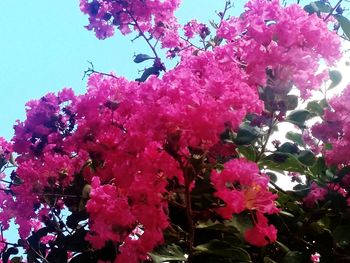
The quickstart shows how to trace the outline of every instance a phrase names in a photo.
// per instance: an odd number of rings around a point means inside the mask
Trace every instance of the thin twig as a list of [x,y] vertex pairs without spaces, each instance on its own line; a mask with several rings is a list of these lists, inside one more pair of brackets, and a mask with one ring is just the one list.
[[0,243],[7,244],[5,245],[16,247],[23,247],[23,246],[18,244],[9,242],[2,240],[0,240]]
[[325,17],[324,21],[327,21],[328,19],[333,13],[341,3],[343,0],[339,0],[337,4],[333,7],[329,14]]
[[262,146],[260,153],[258,154],[256,158],[256,162],[258,162],[264,153],[265,153],[267,145],[269,141],[270,137],[272,134],[273,128],[275,124],[275,121],[272,119],[275,117],[272,117],[271,123],[268,130],[265,142],[264,143]]
[[41,194],[36,194],[39,196],[43,196],[56,197],[60,197],[75,198],[81,198],[81,196],[75,195],[67,195],[63,194],[47,193],[43,193]]
[[206,50],[202,48],[192,43],[192,42],[185,38],[181,36],[179,37],[190,45],[186,47],[185,47],[179,51],[181,51],[187,49],[187,48],[192,46],[193,47],[199,50],[204,51]]
[[102,72],[96,71],[94,68],[94,66],[92,62],[88,61],[88,62],[90,65],[90,67],[85,71],[84,72],[83,79],[82,77],[83,81],[85,77],[88,76],[88,77],[92,75],[93,74],[98,74],[110,77],[117,79],[119,78],[115,76],[115,75]]
[[184,168],[183,173],[184,173],[185,185],[185,196],[186,212],[188,227],[188,235],[189,233],[188,242],[188,246],[189,252],[188,250],[189,255],[188,258],[188,263],[192,263],[193,257],[194,234],[194,229],[192,216],[193,216],[192,212],[191,199],[190,187],[191,183],[187,167],[182,167]]
[[125,9],[125,11],[130,17],[133,21],[139,32],[140,36],[142,36],[145,40],[151,49],[156,58],[160,58],[159,57],[155,48],[150,42],[149,39],[150,41],[150,39],[146,37],[146,36],[139,25],[136,19],[128,9]]
[[223,12],[220,13],[220,21],[218,27],[219,29],[223,21],[227,11],[231,8],[231,2],[228,0],[225,2],[225,6]]
[[277,185],[277,184],[270,180],[270,182],[269,182],[274,188],[280,192],[284,193],[285,194],[289,194],[287,192]]

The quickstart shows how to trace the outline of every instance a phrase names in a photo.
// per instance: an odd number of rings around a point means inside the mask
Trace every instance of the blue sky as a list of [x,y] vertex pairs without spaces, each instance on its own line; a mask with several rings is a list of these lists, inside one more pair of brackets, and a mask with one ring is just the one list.
[[[10,139],[13,133],[12,127],[16,119],[24,120],[25,116],[25,103],[30,100],[39,98],[49,92],[56,92],[65,87],[72,87],[76,93],[83,93],[86,88],[86,79],[82,80],[84,70],[88,68],[87,60],[93,62],[96,70],[106,72],[115,71],[118,75],[133,79],[138,76],[138,69],[142,69],[143,65],[134,65],[131,58],[136,53],[148,52],[146,44],[140,39],[131,44],[131,36],[124,37],[118,34],[111,38],[103,41],[96,39],[93,33],[85,30],[83,26],[87,24],[87,17],[79,11],[79,1],[65,0],[46,0],[24,1],[0,0],[0,7],[1,13],[0,20],[0,89],[1,93],[0,114],[0,136]],[[206,23],[211,18],[217,19],[214,10],[221,11],[224,5],[225,0],[183,0],[183,4],[178,12],[178,16],[181,22],[186,22],[193,18]],[[238,15],[242,9],[230,11]]]

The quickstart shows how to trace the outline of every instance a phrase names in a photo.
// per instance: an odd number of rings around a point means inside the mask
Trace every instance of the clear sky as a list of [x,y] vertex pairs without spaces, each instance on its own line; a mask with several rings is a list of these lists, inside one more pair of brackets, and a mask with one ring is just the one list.
[[[25,119],[25,103],[32,99],[37,99],[49,92],[56,92],[65,87],[72,87],[76,93],[84,93],[86,86],[86,79],[82,80],[84,70],[88,68],[87,60],[93,62],[96,70],[106,72],[113,71],[132,80],[138,76],[138,69],[142,69],[144,65],[134,65],[131,58],[136,53],[148,52],[146,44],[140,39],[131,44],[131,36],[124,37],[118,34],[111,38],[103,41],[96,39],[93,32],[87,31],[83,26],[87,24],[87,17],[79,11],[79,0],[46,0],[24,1],[0,0],[0,7],[0,102],[0,136],[10,139],[13,133],[12,127],[16,119]],[[225,0],[184,0],[178,14],[181,22],[186,22],[193,18],[206,23],[211,18],[216,18],[215,10],[220,11],[224,6]],[[241,6],[246,1],[235,1],[237,9],[230,12],[237,15],[242,12]]]

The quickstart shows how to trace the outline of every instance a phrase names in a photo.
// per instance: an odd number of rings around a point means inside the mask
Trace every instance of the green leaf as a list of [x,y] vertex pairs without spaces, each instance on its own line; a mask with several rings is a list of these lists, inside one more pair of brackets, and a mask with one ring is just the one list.
[[215,29],[218,29],[218,24],[213,20],[209,20],[210,25]]
[[289,131],[288,133],[287,131],[286,138],[289,140],[301,146],[305,147],[305,143],[302,137],[302,134],[297,133]]
[[153,75],[157,75],[159,74],[159,70],[155,67],[153,65],[152,67],[145,69],[141,77],[136,79],[136,81],[141,82],[145,82],[149,76]]
[[293,111],[286,117],[286,121],[296,125],[300,128],[304,128],[305,126],[305,122],[310,115],[310,112],[307,110],[302,109]]
[[238,150],[241,155],[247,159],[251,161],[255,161],[256,159],[256,152],[254,147],[250,145],[248,146],[238,146]]
[[3,249],[1,257],[2,261],[2,262],[7,263],[9,258],[11,255],[15,255],[19,253],[19,251],[17,247],[11,247],[7,249],[6,250],[6,246],[4,251]]
[[319,105],[323,108],[325,108],[329,107],[329,105],[327,99],[323,99],[319,101]]
[[96,263],[96,259],[94,253],[91,251],[85,251],[81,253],[76,255],[72,258],[70,259],[69,263],[82,263],[80,262],[89,263]]
[[320,157],[316,159],[316,161],[312,167],[310,167],[310,170],[313,175],[317,176],[317,177],[325,172],[326,168],[325,161],[323,157]]
[[350,38],[350,20],[343,16],[338,14],[334,15],[334,16],[338,21],[344,33],[348,38],[349,40]]
[[314,154],[309,150],[304,150],[306,151],[301,151],[298,155],[298,160],[305,165],[309,166],[313,166],[315,164],[316,158]]
[[293,193],[300,197],[305,197],[310,191],[310,190],[309,186],[302,184],[298,184],[294,186],[293,189],[294,190]]
[[275,243],[280,247],[282,251],[286,252],[290,252],[290,249],[284,244],[282,242],[276,241]]
[[309,256],[302,253],[303,252],[293,251],[289,251],[283,258],[282,263],[307,263],[305,262],[309,263],[310,261]]
[[335,87],[341,82],[342,78],[342,76],[340,72],[336,70],[330,70],[329,72],[329,76],[331,81],[330,87],[329,85],[328,90],[329,90]]
[[286,171],[290,171],[295,172],[304,173],[305,169],[304,165],[297,159],[297,157],[292,154],[286,153],[276,152],[272,154],[261,159],[259,162],[260,167],[265,167],[265,165],[267,169],[273,170],[281,172]]
[[241,124],[238,131],[236,138],[234,140],[235,143],[239,145],[245,145],[249,144],[260,136],[261,134],[259,129],[250,125],[251,124],[244,122],[246,123]]
[[324,110],[322,106],[321,106],[319,102],[315,101],[310,101],[307,105],[306,109],[309,110],[310,113],[316,116],[323,116],[324,112]]
[[350,174],[350,166],[346,166],[344,167],[340,170],[337,172],[336,177],[337,175],[337,180],[335,181],[340,182],[342,180],[345,175]]
[[264,260],[263,262],[266,263],[275,263],[277,262],[268,257],[264,257],[263,261]]
[[151,59],[155,59],[154,58],[146,54],[140,54],[136,55],[133,61],[136,63],[140,63],[147,60]]
[[68,258],[67,251],[63,248],[52,248],[46,258],[47,260],[47,262],[58,263],[66,263],[68,262]]
[[267,88],[260,88],[259,91],[260,99],[265,102],[264,103],[266,110],[273,111],[275,107],[275,94],[270,88],[266,87]]
[[295,154],[299,152],[299,149],[297,145],[293,143],[287,142],[283,143],[278,149],[278,152],[286,153]]
[[314,1],[316,2],[311,2],[310,4],[305,6],[304,9],[304,10],[310,14],[315,13],[315,12],[318,13],[322,12],[323,13],[330,13],[332,10],[331,6],[327,5],[325,2],[321,1]]
[[21,263],[23,259],[22,257],[17,256],[12,258],[11,257],[10,263]]
[[238,233],[242,235],[245,233],[246,229],[247,229],[252,227],[252,223],[248,215],[242,213],[237,215],[236,215],[230,220],[225,220],[221,222],[217,221],[212,222],[214,221],[209,220],[205,222],[201,222],[196,225],[196,229],[215,230],[227,233]]
[[239,247],[235,247],[233,246],[229,243],[214,239],[207,243],[199,245],[194,248],[195,252],[195,254],[208,254],[215,255],[219,257],[229,258],[231,261],[246,262],[252,262],[249,253],[245,250]]
[[270,181],[274,182],[275,184],[277,182],[277,178],[278,179],[276,174],[271,172],[266,172],[266,176],[267,174],[270,179]]
[[325,143],[324,145],[324,149],[327,150],[332,150],[333,149],[333,145],[330,143]]
[[167,261],[171,261],[169,262],[176,261],[186,261],[186,258],[184,257],[184,253],[180,247],[175,244],[169,244],[171,245],[161,246],[157,247],[155,250],[149,253],[148,254],[154,263],[161,263]]
[[293,214],[286,211],[283,211],[283,210],[279,212],[279,215],[286,217],[292,218],[296,218],[295,217]]
[[333,232],[333,236],[336,243],[338,243],[339,246],[344,247],[348,246],[350,243],[350,234],[349,236],[350,230],[350,225],[339,225],[338,228],[337,226]]
[[296,108],[298,105],[298,96],[294,95],[287,95],[286,98],[285,102],[286,104],[286,109],[288,110],[292,110],[296,109]]

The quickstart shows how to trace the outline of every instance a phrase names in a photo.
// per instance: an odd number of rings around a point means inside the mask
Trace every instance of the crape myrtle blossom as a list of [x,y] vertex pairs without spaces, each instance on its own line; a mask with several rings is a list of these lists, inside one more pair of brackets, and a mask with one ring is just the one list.
[[[18,218],[23,238],[30,233],[31,224],[23,222],[24,218],[34,218],[38,215],[27,203],[45,202],[40,195],[54,189],[63,191],[78,176],[83,176],[85,181],[92,186],[90,198],[87,204],[91,231],[87,238],[96,248],[100,248],[108,240],[124,243],[117,261],[121,263],[124,256],[134,253],[135,261],[144,258],[148,252],[163,241],[163,231],[169,224],[167,211],[166,190],[167,180],[176,177],[181,184],[184,180],[176,155],[186,158],[189,154],[189,148],[200,148],[206,152],[219,142],[219,135],[227,129],[236,130],[247,113],[260,113],[263,107],[254,86],[246,83],[247,78],[243,70],[238,67],[226,48],[222,47],[212,52],[208,52],[182,60],[181,64],[164,75],[162,79],[152,77],[145,83],[139,83],[119,78],[106,77],[96,74],[89,77],[87,94],[75,97],[71,90],[66,89],[57,95],[50,94],[37,101],[31,101],[28,105],[26,121],[18,123],[15,130],[14,147],[19,154],[17,174],[26,182],[16,189],[16,202],[21,214],[14,215]],[[266,190],[266,180],[257,181],[253,191],[246,191],[246,208],[269,213],[273,210],[273,195],[267,194],[263,200],[255,200],[256,196]],[[137,241],[129,237],[136,227],[141,227],[144,232]],[[118,216],[122,210],[125,217]],[[152,220],[156,214],[157,220]]]
[[189,39],[193,38],[196,34],[200,36],[203,39],[208,35],[210,34],[209,28],[204,24],[202,23],[198,23],[198,21],[194,19],[190,21],[183,27],[184,33],[184,35]]
[[248,242],[256,246],[264,246],[276,240],[277,236],[277,230],[273,225],[269,225],[264,213],[269,214],[279,213],[279,211],[274,202],[278,195],[270,193],[268,187],[269,178],[264,174],[260,174],[257,165],[244,159],[234,159],[226,163],[222,172],[213,172],[212,177],[212,181],[216,190],[215,195],[225,202],[225,206],[217,209],[217,211],[223,218],[228,219],[232,218],[232,214],[237,214],[247,210],[256,212],[257,220],[256,224],[253,228],[246,230],[245,237]]
[[[312,128],[312,135],[323,143],[323,152],[327,164],[336,166],[340,169],[349,165],[350,163],[348,152],[350,145],[350,118],[349,120],[350,109],[348,102],[350,95],[350,85],[348,85],[342,93],[342,94],[333,98],[328,101],[329,106],[325,109],[323,117],[323,122],[315,124]],[[347,199],[348,204],[350,204],[350,200],[348,194],[350,189],[349,186],[349,175],[345,174],[338,183],[329,184],[325,187],[317,186],[314,182],[311,186],[311,191],[306,198],[307,204],[311,206],[316,201],[325,199],[328,192],[331,191],[335,192]],[[316,196],[315,193],[323,193]]]
[[324,122],[316,124],[312,127],[312,132],[314,136],[318,139],[322,140],[325,144],[329,143],[332,145],[331,149],[324,149],[327,163],[335,165],[350,165],[350,159],[348,154],[348,150],[350,146],[350,107],[348,102],[350,97],[350,85],[348,85],[341,95],[337,96],[333,98],[329,101],[329,108],[325,110],[324,117]]
[[306,197],[303,198],[303,202],[305,206],[310,208],[314,207],[321,202],[325,201],[332,198],[332,194],[333,196],[335,194],[342,198],[344,198],[345,202],[350,206],[349,190],[349,186],[347,182],[348,179],[350,175],[345,175],[339,183],[329,183],[325,186],[319,186],[317,183],[313,182],[311,184],[310,190]]
[[12,151],[12,144],[8,142],[2,137],[0,137],[0,163],[1,167],[7,163],[10,159],[10,155]]
[[[112,119],[117,124],[114,133],[120,135],[114,138],[114,143],[119,151],[112,151],[110,157],[105,157],[106,162],[111,158],[111,165],[106,165],[97,172],[104,181],[115,179],[115,184],[117,191],[133,201],[129,204],[130,218],[135,218],[131,224],[127,226],[128,233],[137,226],[137,222],[142,225],[144,232],[138,240],[133,240],[127,235],[123,237],[125,244],[121,247],[123,255],[127,249],[137,250],[139,254],[143,255],[162,240],[162,231],[168,226],[166,210],[167,204],[164,200],[165,192],[165,178],[177,177],[179,182],[183,182],[182,172],[174,159],[168,154],[169,148],[178,155],[187,156],[189,147],[208,150],[218,142],[220,133],[228,127],[235,130],[248,112],[260,112],[262,108],[254,87],[245,84],[244,74],[229,58],[225,58],[225,50],[218,49],[217,52],[210,52],[185,60],[175,69],[165,74],[162,80],[154,77],[144,84],[138,84],[120,79],[108,79],[98,76],[94,76],[89,80],[90,92],[77,108],[91,107],[92,103],[89,98],[94,99],[98,98],[98,94],[104,93],[111,101],[118,101],[118,108],[114,111],[104,106],[106,123],[92,125],[88,122],[96,122],[96,116],[86,117],[78,122],[77,135],[81,132],[92,134],[94,141],[104,142],[108,134],[99,132],[108,130],[103,125],[113,126]],[[96,227],[102,223],[95,224],[93,205],[95,198],[93,194],[87,205],[88,210],[91,214],[91,228],[95,233],[90,239],[93,243],[96,238],[106,241],[106,234]],[[104,149],[97,150],[99,146],[91,142],[84,144],[90,147],[95,147],[94,151],[101,151],[101,155],[109,153]],[[106,97],[99,96],[102,101],[93,103],[97,108],[106,103]],[[156,223],[151,219],[156,214],[158,219]],[[253,99],[256,103],[247,103]],[[78,137],[84,138],[85,134]],[[118,260],[122,260],[122,255]]]
[[250,243],[256,246],[265,246],[277,240],[277,229],[272,225],[268,225],[268,220],[262,213],[258,212],[256,214],[256,223],[254,227],[246,230],[245,235],[246,240]]
[[245,6],[246,10],[240,18],[233,17],[226,21],[222,22],[220,27],[217,31],[218,36],[226,40],[231,48],[237,59],[242,63],[246,65],[246,71],[252,81],[263,86],[267,85],[266,69],[271,70],[273,74],[272,79],[277,80],[278,85],[274,85],[270,88],[280,89],[283,83],[287,84],[292,83],[299,89],[303,98],[308,97],[312,89],[319,87],[322,82],[327,76],[326,72],[314,73],[318,70],[321,57],[331,66],[341,56],[340,49],[340,40],[334,33],[329,31],[325,22],[314,14],[310,16],[300,6],[295,4],[285,7],[280,6],[279,1],[275,0],[270,1],[264,0],[249,1]]
[[[1,188],[0,195],[0,223],[3,230],[7,230],[9,227],[9,222],[13,216],[12,212],[8,211],[12,209],[13,204],[13,200],[12,198],[5,189],[7,189],[7,184],[3,181],[7,179],[5,171],[7,166],[11,160],[11,154],[13,151],[13,145],[4,138],[0,136],[0,190]],[[0,248],[4,245],[0,244]]]
[[[276,207],[274,201],[277,197],[277,196],[268,191],[268,177],[264,174],[260,174],[257,165],[244,159],[234,159],[226,163],[225,163],[223,172],[213,172],[212,179],[214,185],[217,191],[215,194],[228,204],[222,208],[218,208],[218,213],[227,219],[231,218],[233,213],[240,213],[246,209],[258,211],[262,213],[273,214],[279,211]],[[240,202],[233,202],[233,200],[240,200]]]
[[312,263],[319,263],[320,261],[321,255],[320,254],[316,252],[317,253],[312,254],[310,257]]
[[312,182],[310,191],[307,196],[303,199],[304,204],[308,207],[313,207],[317,202],[322,201],[325,199],[328,192],[327,189],[324,188],[319,186],[314,182]]
[[91,1],[87,0],[80,0],[80,7],[81,11],[89,16],[89,24],[86,28],[95,32],[97,38],[102,39],[113,36],[115,26],[123,34],[128,34],[134,31],[143,33],[147,32],[157,39],[159,39],[164,48],[172,48],[178,46],[180,43],[180,39],[177,32],[180,27],[174,14],[174,12],[179,6],[181,0],[164,0],[166,1],[156,0],[137,1],[129,0],[95,0]]
[[[253,224],[244,234],[246,241],[255,246],[266,246],[277,239],[277,229],[269,223],[266,216],[280,212],[275,203],[277,196],[269,191],[267,175],[259,172],[258,165],[238,156],[235,144],[224,144],[220,137],[224,132],[235,134],[245,117],[249,114],[260,116],[264,110],[263,102],[259,99],[258,87],[268,85],[276,93],[287,93],[292,85],[296,85],[304,97],[323,80],[324,73],[316,74],[321,57],[331,64],[339,57],[339,41],[329,32],[325,23],[315,16],[309,16],[296,5],[282,8],[277,1],[254,0],[246,4],[246,11],[242,17],[223,20],[217,34],[228,42],[211,50],[194,52],[190,49],[182,53],[179,64],[160,78],[153,75],[144,82],[131,81],[113,74],[91,74],[88,80],[86,93],[77,97],[71,89],[64,89],[57,94],[50,93],[40,99],[27,102],[27,120],[15,124],[15,135],[13,139],[13,149],[18,155],[16,173],[23,182],[12,189],[13,196],[0,193],[0,204],[3,211],[0,216],[1,224],[7,227],[12,216],[18,224],[21,237],[25,239],[31,231],[40,228],[52,215],[53,211],[59,213],[65,206],[73,212],[86,209],[88,213],[88,233],[86,237],[94,249],[101,249],[109,240],[118,246],[117,263],[124,262],[136,263],[146,258],[148,252],[164,242],[164,232],[171,223],[169,219],[169,205],[177,193],[169,187],[170,180],[190,192],[195,186],[196,177],[189,182],[187,170],[195,170],[191,160],[194,151],[200,152],[202,160],[200,173],[207,175],[214,190],[211,194],[217,205],[213,210],[217,218],[230,219],[236,215],[245,212],[251,215]],[[173,13],[180,3],[176,0],[133,0],[80,0],[80,9],[89,16],[88,30],[94,30],[97,37],[102,39],[113,35],[115,26],[125,35],[134,30],[141,34],[146,32],[160,41],[164,48],[175,48],[181,46],[178,34],[179,27]],[[185,36],[189,38],[198,35],[203,39],[210,33],[204,25],[192,20],[184,28]],[[324,192],[314,185],[308,203],[324,199]],[[0,156],[8,160],[12,147],[0,139]],[[224,157],[219,170],[215,169],[218,161],[215,155]]]

